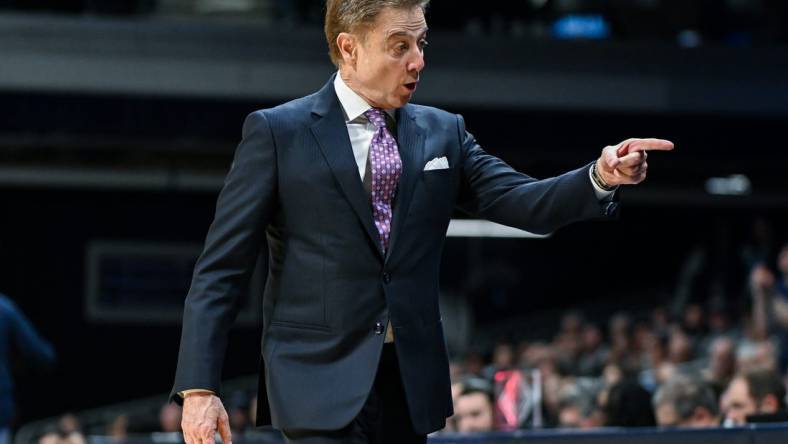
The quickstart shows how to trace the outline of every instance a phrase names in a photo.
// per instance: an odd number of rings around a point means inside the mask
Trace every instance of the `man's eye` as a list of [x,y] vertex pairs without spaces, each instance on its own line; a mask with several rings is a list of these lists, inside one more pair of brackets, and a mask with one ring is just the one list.
[[401,44],[396,45],[395,50],[396,48],[396,51],[401,53],[407,51],[408,47],[408,45],[404,43],[399,43]]
[[421,40],[419,43],[419,47],[423,50],[427,45],[428,47],[428,41],[426,40]]

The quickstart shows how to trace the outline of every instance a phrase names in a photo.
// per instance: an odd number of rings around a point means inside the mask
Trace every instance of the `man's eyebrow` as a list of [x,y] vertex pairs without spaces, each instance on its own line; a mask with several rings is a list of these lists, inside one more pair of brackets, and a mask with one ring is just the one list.
[[[411,33],[407,31],[399,30],[401,31],[397,31],[393,32],[387,36],[387,40],[392,38],[399,37],[407,37],[411,35]],[[418,36],[420,37],[418,38],[422,38],[427,35],[428,28],[425,27]]]

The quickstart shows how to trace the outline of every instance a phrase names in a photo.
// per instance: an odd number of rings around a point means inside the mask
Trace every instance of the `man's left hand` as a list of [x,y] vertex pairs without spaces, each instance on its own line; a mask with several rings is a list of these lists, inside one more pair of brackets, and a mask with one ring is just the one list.
[[669,151],[674,148],[674,144],[667,140],[650,138],[646,139],[633,138],[622,142],[617,145],[604,148],[601,155],[596,164],[597,172],[607,185],[614,186],[628,184],[637,184],[645,180],[648,166],[646,160],[648,156],[647,152],[655,150],[660,151]]

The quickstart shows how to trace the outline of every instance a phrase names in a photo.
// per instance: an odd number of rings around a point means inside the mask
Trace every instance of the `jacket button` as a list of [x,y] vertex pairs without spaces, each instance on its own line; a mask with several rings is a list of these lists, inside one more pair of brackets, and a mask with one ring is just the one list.
[[374,331],[376,335],[380,335],[384,333],[384,327],[383,323],[379,322],[377,322],[374,327]]
[[384,272],[382,276],[383,280],[384,283],[389,284],[391,281],[391,277],[390,273],[386,272]]

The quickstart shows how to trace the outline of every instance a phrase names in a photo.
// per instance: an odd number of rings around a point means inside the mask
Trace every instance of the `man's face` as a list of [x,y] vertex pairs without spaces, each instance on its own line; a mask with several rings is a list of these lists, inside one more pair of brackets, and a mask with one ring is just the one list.
[[342,77],[351,88],[371,105],[380,108],[400,108],[410,100],[417,86],[420,71],[424,68],[424,48],[426,44],[427,25],[422,8],[417,6],[410,9],[386,8],[378,15],[375,22],[365,33],[361,32],[354,34],[354,44],[343,48],[352,48],[355,56],[350,60],[346,57],[341,70]]
[[487,432],[492,430],[493,426],[493,417],[492,406],[488,398],[484,393],[470,393],[459,397],[454,407],[455,413],[454,417],[457,424],[457,431],[462,433],[477,432]]
[[724,414],[727,422],[736,425],[740,425],[745,424],[747,416],[757,413],[757,405],[755,400],[750,396],[748,386],[745,380],[741,378],[734,378],[731,382],[721,398],[721,408]]

